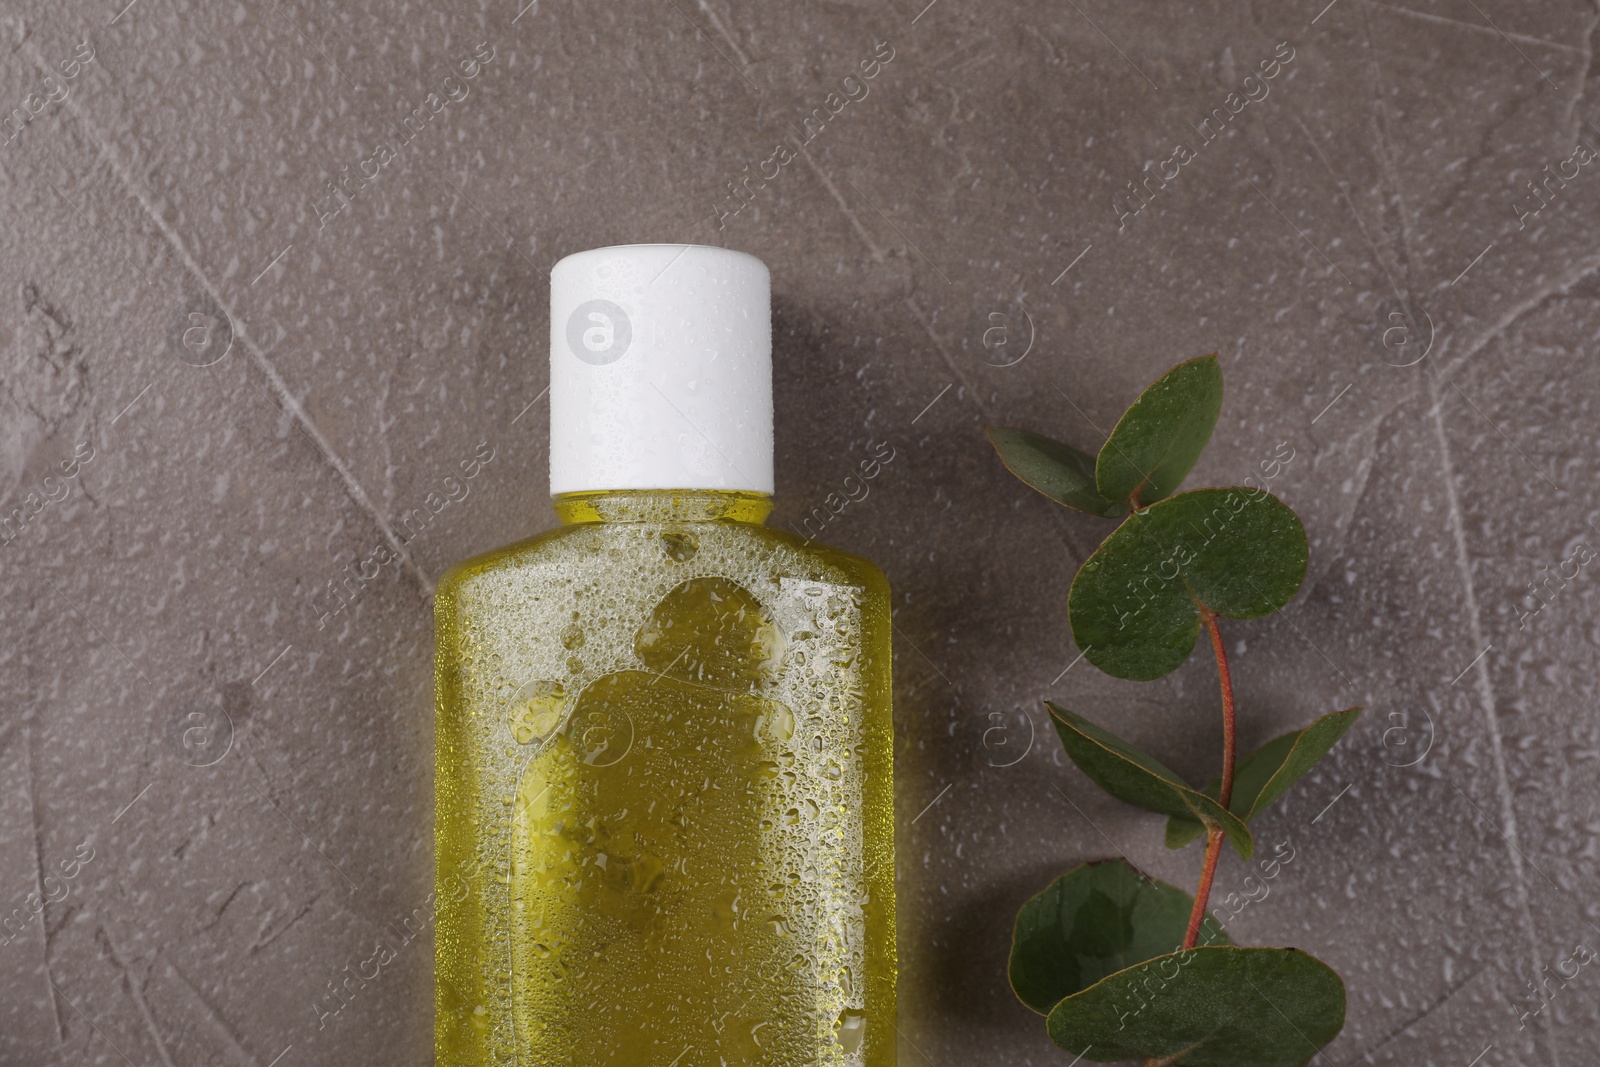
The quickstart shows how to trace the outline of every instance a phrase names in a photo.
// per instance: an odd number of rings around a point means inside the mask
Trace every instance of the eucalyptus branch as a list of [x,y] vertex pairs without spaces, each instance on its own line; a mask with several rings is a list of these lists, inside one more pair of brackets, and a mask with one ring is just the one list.
[[[1222,705],[1224,741],[1223,764],[1217,801],[1226,808],[1230,804],[1236,763],[1236,712],[1230,673],[1225,649],[1215,615],[1206,610],[1202,616],[1204,624],[1209,631],[1218,668]],[[1207,908],[1225,836],[1220,829],[1207,831],[1207,846],[1200,879],[1182,947],[1186,950],[1196,946]]]
[[1344,984],[1327,965],[1296,949],[1236,947],[1219,927],[1203,947],[1198,942],[1225,843],[1249,861],[1256,843],[1248,825],[1326,754],[1359,715],[1360,708],[1332,713],[1241,758],[1237,755],[1235,694],[1218,619],[1259,619],[1284,607],[1300,588],[1308,559],[1305,532],[1294,512],[1264,490],[1238,487],[1175,492],[1210,438],[1221,406],[1223,381],[1214,355],[1177,365],[1140,394],[1095,456],[1021,428],[990,428],[987,433],[1006,466],[1029,485],[1072,509],[1119,522],[1074,578],[1068,601],[1069,622],[1081,655],[1107,674],[1140,681],[1160,678],[1184,663],[1205,629],[1216,659],[1224,720],[1221,775],[1197,790],[1153,757],[1071,710],[1046,704],[1068,757],[1094,782],[1126,803],[1167,816],[1166,845],[1175,849],[1206,837],[1199,885],[1193,897],[1118,860],[1091,862],[1062,875],[1018,912],[1008,973],[1019,999],[1046,1017],[1053,1041],[1096,1063],[1138,1059],[1148,1067],[1224,1062],[1243,1067],[1289,1067],[1304,1062],[1306,1041],[1321,1049],[1344,1025]]

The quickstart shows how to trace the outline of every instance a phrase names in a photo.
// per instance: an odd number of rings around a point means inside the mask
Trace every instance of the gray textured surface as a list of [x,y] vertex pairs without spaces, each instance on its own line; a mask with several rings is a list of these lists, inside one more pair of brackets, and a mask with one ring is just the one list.
[[[1296,857],[1234,924],[1239,939],[1314,950],[1349,982],[1349,1025],[1320,1063],[1456,1064],[1591,1064],[1600,1059],[1600,971],[1584,969],[1524,1028],[1514,1009],[1537,971],[1596,941],[1598,563],[1520,626],[1519,600],[1582,541],[1600,547],[1594,342],[1600,333],[1600,165],[1584,165],[1536,216],[1526,182],[1600,139],[1591,4],[1476,0],[1188,4],[1073,2],[760,5],[714,0],[612,4],[239,2],[6,0],[0,15],[0,111],[40,110],[0,151],[0,490],[6,510],[43,504],[0,552],[0,916],[22,908],[21,933],[0,947],[0,1064],[379,1064],[430,1062],[430,943],[416,939],[336,1017],[314,1008],[329,980],[368,957],[378,929],[424,906],[431,880],[430,583],[453,561],[553,524],[545,493],[546,270],[562,253],[628,240],[718,242],[762,256],[774,274],[780,522],[792,522],[838,487],[873,439],[897,456],[824,538],[878,560],[896,589],[904,1064],[1065,1063],[1002,977],[1011,914],[1055,873],[1116,848],[1169,881],[1192,885],[1199,853],[1164,851],[1159,820],[1111,802],[1066,764],[1039,711],[1046,695],[1108,723],[1196,779],[1211,774],[1219,745],[1213,665],[1202,654],[1161,683],[1117,683],[1074,661],[1063,605],[1069,579],[1104,527],[1035,496],[1001,470],[979,432],[986,420],[1022,424],[1090,446],[1144,383],[1176,360],[1219,349],[1229,386],[1221,424],[1190,485],[1238,482],[1285,441],[1295,456],[1270,485],[1302,514],[1314,543],[1309,582],[1283,616],[1231,627],[1247,746],[1351,703],[1371,710],[1333,756],[1261,821],[1263,839],[1292,841]],[[882,41],[894,59],[719,231],[716,205]],[[325,183],[355,170],[481,41],[493,58],[337,215]],[[384,541],[406,540],[405,558],[319,627],[325,584]],[[1213,142],[1201,144],[1196,124],[1284,41],[1295,57]],[[233,723],[227,754],[203,768],[178,760],[171,731],[219,706]],[[1114,196],[1183,141],[1196,154],[1119,233]],[[26,899],[85,842],[93,855],[35,916]],[[494,459],[450,501],[443,480],[484,441]],[[401,517],[436,493],[448,505],[409,539]],[[1008,346],[983,349],[991,312],[1010,318]],[[86,40],[95,57],[64,82],[59,67]],[[67,481],[45,481],[75,450],[93,456]],[[1237,889],[1247,871],[1228,856],[1218,891]]]

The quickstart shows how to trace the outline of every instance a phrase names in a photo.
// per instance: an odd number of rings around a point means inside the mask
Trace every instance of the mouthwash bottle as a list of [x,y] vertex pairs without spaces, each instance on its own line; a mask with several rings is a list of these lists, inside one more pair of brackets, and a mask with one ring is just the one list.
[[440,1067],[667,1067],[891,1065],[895,1062],[895,955],[889,587],[873,564],[763,525],[773,494],[770,287],[767,267],[749,255],[702,246],[642,245],[596,249],[564,258],[551,272],[550,482],[559,528],[457,565],[437,585],[436,1050]]

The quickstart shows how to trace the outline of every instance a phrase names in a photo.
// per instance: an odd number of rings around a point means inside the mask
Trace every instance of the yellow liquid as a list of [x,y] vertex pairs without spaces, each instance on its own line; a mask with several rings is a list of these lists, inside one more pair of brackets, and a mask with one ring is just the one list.
[[559,497],[556,531],[468,561],[448,572],[437,588],[437,1063],[442,1066],[720,1067],[724,1065],[892,1067],[895,1060],[895,976],[889,595],[882,573],[863,560],[761,526],[771,503],[754,494],[632,491]]

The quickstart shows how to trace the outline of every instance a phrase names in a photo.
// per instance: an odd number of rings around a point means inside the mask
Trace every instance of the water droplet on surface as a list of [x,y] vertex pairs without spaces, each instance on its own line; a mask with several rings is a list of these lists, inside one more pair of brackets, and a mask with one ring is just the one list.
[[773,681],[788,644],[782,632],[755,597],[735,582],[717,576],[685,581],[662,598],[635,637],[635,652],[649,669],[668,676],[703,685],[741,689]]
[[699,549],[699,539],[694,533],[686,531],[668,531],[662,535],[666,553],[671,558],[679,562],[686,562],[694,557]]
[[537,680],[524,685],[517,690],[510,703],[508,722],[514,739],[520,744],[527,745],[548,737],[560,723],[566,704],[567,693],[564,684],[555,681]]
[[770,714],[764,717],[762,727],[766,735],[773,740],[783,742],[793,738],[795,730],[795,718],[793,712],[784,705],[776,705]]
[[847,1054],[852,1054],[860,1050],[864,1040],[866,1025],[866,1018],[861,1012],[847,1010],[842,1012],[836,1024],[836,1040],[843,1051]]

